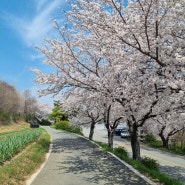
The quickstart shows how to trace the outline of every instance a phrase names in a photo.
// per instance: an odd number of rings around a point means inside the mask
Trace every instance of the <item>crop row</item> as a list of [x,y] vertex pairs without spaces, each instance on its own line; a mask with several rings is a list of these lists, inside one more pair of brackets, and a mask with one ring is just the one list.
[[42,131],[40,130],[42,129],[34,129],[30,130],[27,130],[21,131],[17,133],[15,133],[10,136],[6,137],[1,140],[0,141],[0,163],[2,163],[7,160],[11,159],[14,155],[21,151],[21,149],[22,149],[26,146],[31,142],[35,141],[40,135]]
[[[16,134],[20,134],[22,131],[26,131],[24,130],[17,130],[13,131],[5,132],[0,133],[0,141],[5,138],[12,137],[12,135]],[[27,130],[28,130],[28,129],[27,128]]]

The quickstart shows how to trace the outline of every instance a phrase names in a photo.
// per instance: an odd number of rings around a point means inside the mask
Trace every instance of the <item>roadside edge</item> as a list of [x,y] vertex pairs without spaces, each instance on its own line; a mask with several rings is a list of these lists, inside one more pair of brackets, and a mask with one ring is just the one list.
[[46,154],[44,163],[42,163],[39,169],[29,177],[30,178],[26,180],[26,185],[31,185],[34,180],[41,171],[45,165],[50,155],[52,150],[52,144],[53,146],[52,142],[52,138],[50,134],[50,140],[51,144],[50,145],[49,150]]

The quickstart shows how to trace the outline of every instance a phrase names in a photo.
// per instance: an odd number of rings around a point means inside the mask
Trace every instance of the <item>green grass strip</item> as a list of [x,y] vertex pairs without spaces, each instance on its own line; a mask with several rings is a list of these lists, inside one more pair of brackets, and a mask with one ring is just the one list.
[[121,159],[123,160],[134,167],[134,168],[138,170],[142,173],[143,172],[149,174],[152,178],[157,179],[162,183],[165,185],[184,185],[183,183],[175,179],[171,178],[165,174],[161,172],[158,170],[153,170],[148,168],[144,165],[139,162],[128,157],[128,155],[124,152],[118,152],[120,151],[116,149],[112,149],[107,146],[107,144],[95,141],[95,143],[96,143],[100,146],[106,151],[110,152],[117,156]]
[[37,168],[43,163],[45,159],[45,155],[47,152],[49,148],[50,142],[50,137],[47,133],[46,131],[43,131],[39,138],[33,143],[30,145],[21,153],[14,159],[10,162],[5,163],[4,165],[0,167],[0,184],[3,185],[15,185],[20,184],[18,185],[25,184],[26,179],[35,171],[36,167]]

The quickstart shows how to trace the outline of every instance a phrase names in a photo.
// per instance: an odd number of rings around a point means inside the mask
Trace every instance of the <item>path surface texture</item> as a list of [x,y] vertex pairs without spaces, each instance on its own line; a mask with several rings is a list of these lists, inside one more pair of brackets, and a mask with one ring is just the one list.
[[80,136],[73,134],[52,129],[49,127],[45,127],[45,128],[51,136],[52,138],[51,152],[43,168],[36,177],[31,183],[31,185],[147,185],[151,184],[151,182],[137,174],[110,154],[104,151],[96,145],[90,141]]
[[[185,156],[178,155],[167,152],[161,150],[148,147],[142,144],[142,142],[140,142],[141,152],[141,156],[143,157],[147,157],[151,158],[155,160],[160,164],[160,168],[161,172],[165,173],[170,177],[178,180],[184,183],[185,185]],[[105,143],[107,143],[107,131],[104,125],[102,124],[97,124],[95,128],[93,138],[95,141],[99,141]],[[132,154],[132,151],[130,141],[125,138],[121,138],[120,136],[116,136],[115,134],[114,139],[114,147],[124,147],[127,151],[131,158]],[[88,137],[90,130],[90,128],[83,128],[83,132],[84,136]]]

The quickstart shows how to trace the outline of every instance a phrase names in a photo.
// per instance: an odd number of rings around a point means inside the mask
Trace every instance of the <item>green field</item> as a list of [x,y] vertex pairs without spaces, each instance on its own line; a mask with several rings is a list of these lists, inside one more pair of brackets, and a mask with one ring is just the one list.
[[2,132],[0,135],[0,163],[2,163],[6,161],[7,160],[9,160],[18,153],[30,143],[34,141],[41,135],[42,131],[41,129],[27,129],[29,130],[13,131],[15,132],[5,133],[3,134]]
[[0,133],[0,184],[3,185],[12,184],[10,185],[15,185],[19,184],[20,185],[25,184],[25,182],[29,177],[45,160],[45,155],[48,151],[50,143],[50,137],[45,130],[41,128],[37,128],[31,129],[28,124],[26,124],[15,130],[15,125],[12,125],[13,130],[11,128],[5,131]]

